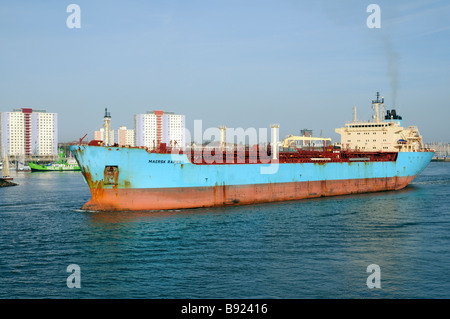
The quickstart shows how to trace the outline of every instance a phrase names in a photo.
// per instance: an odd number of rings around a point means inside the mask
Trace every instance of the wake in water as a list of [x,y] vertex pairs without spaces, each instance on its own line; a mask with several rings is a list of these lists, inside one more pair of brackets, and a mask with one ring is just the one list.
[[419,181],[414,181],[409,184],[413,185],[424,185],[441,184],[450,184],[450,178],[446,178],[448,179],[435,180]]

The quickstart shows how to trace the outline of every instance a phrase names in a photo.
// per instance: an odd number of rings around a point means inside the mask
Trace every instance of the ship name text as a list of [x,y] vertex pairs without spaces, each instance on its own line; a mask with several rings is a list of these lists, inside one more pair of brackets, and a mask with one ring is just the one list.
[[182,163],[181,160],[150,160],[147,162],[151,163],[156,164],[180,164]]

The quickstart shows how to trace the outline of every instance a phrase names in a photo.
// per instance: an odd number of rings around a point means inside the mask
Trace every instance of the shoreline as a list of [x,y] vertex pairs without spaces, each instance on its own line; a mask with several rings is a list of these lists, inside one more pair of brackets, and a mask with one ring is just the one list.
[[434,158],[430,161],[433,162],[450,162],[450,158]]
[[2,178],[0,178],[0,187],[16,186],[19,185],[15,183],[8,180],[6,180]]

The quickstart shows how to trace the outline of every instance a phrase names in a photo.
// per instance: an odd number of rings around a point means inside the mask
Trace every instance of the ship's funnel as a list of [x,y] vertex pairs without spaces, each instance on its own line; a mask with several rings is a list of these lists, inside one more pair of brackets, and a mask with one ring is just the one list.
[[399,123],[400,126],[403,126],[402,120],[402,116],[398,115],[395,109],[390,109],[392,110],[387,110],[385,117],[386,122],[387,121],[390,121]]

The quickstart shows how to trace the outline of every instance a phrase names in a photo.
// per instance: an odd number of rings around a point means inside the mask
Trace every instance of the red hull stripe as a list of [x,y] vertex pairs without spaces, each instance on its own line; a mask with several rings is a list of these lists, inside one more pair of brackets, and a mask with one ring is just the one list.
[[151,210],[180,209],[185,208],[223,206],[251,204],[269,202],[294,200],[317,197],[342,195],[402,189],[408,185],[416,176],[401,177],[341,180],[268,184],[204,187],[180,188],[119,189],[91,189],[92,197],[82,208],[87,210],[104,211]]

